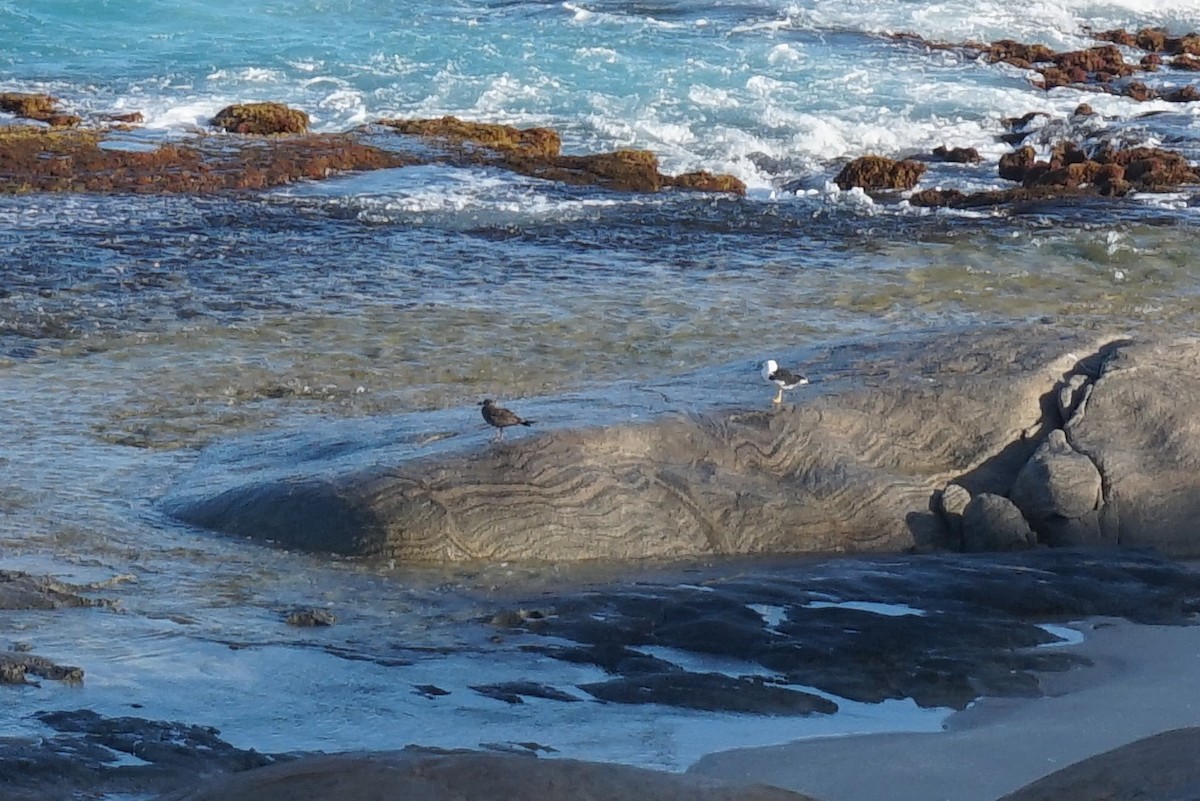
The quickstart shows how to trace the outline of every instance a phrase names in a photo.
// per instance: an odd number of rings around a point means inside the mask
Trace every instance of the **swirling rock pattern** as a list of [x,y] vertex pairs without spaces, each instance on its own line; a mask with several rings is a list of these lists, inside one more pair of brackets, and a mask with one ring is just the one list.
[[[683,412],[669,404],[643,410],[648,422],[561,428],[488,447],[479,437],[456,449],[429,456],[416,450],[331,469],[307,453],[279,456],[302,464],[282,479],[241,470],[242,479],[221,491],[188,486],[189,478],[163,503],[169,512],[190,523],[306,550],[387,557],[418,564],[481,559],[619,559],[718,554],[897,551],[917,547],[958,547],[957,538],[939,513],[938,490],[953,481],[973,495],[984,492],[1007,496],[1018,473],[1050,431],[1064,427],[1058,397],[1074,376],[1104,373],[1065,429],[1080,453],[1115,471],[1105,495],[1130,506],[1130,527],[1157,520],[1132,494],[1153,502],[1164,497],[1161,483],[1136,456],[1157,436],[1191,460],[1200,450],[1185,435],[1197,429],[1175,376],[1146,365],[1160,383],[1134,383],[1119,393],[1127,348],[1108,337],[1070,332],[1030,336],[1027,330],[999,329],[935,336],[917,341],[856,343],[830,353],[825,362],[846,365],[776,413],[762,400],[753,376],[729,390],[731,405]],[[1124,419],[1155,425],[1154,434],[1121,433],[1116,421],[1130,402],[1145,407]],[[1175,492],[1200,473],[1177,470],[1164,451],[1153,464],[1170,475]],[[1121,447],[1102,460],[1095,454],[1123,436]],[[689,395],[706,379],[700,374],[688,377]],[[1124,540],[1150,545],[1150,537],[1125,534]],[[1181,405],[1172,416],[1150,403]],[[359,443],[364,455],[388,443]]]

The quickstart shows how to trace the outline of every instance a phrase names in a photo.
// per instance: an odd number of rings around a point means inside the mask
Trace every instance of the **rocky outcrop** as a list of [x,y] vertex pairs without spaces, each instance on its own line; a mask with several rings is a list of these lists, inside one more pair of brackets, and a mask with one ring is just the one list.
[[398,133],[439,140],[456,145],[477,147],[500,152],[517,153],[536,158],[557,158],[561,151],[561,140],[559,134],[551,128],[537,127],[522,129],[509,125],[464,121],[452,116],[431,119],[379,119],[378,124],[391,128]]
[[[978,528],[975,514],[945,518],[936,511],[947,484],[956,484],[973,497],[985,492],[1024,504],[1024,518],[1043,543],[1106,542],[1156,546],[1176,555],[1200,554],[1200,540],[1184,522],[1200,513],[1200,431],[1192,401],[1200,343],[1193,340],[1136,345],[1113,339],[1061,333],[1037,337],[1007,328],[905,343],[848,345],[827,358],[844,360],[849,379],[817,383],[778,412],[759,400],[754,376],[728,391],[724,405],[682,414],[648,400],[638,415],[651,422],[605,424],[602,405],[585,409],[590,425],[562,428],[487,447],[481,434],[455,438],[435,454],[417,449],[362,464],[328,466],[300,451],[253,470],[238,459],[260,460],[258,443],[203,466],[163,501],[170,513],[192,524],[308,550],[387,557],[415,563],[463,560],[633,558],[776,552],[856,552],[958,546],[971,516],[970,547],[1012,547],[1030,539],[1009,513],[999,533]],[[687,398],[707,379],[687,377]],[[1096,497],[1095,476],[1085,458],[1099,471],[1104,491]],[[1129,365],[1145,359],[1135,383]],[[318,440],[303,446],[319,453],[326,447]],[[345,431],[327,435],[344,443]]]
[[843,191],[858,187],[868,191],[881,190],[908,190],[914,187],[926,169],[926,165],[916,160],[895,160],[880,156],[871,155],[855,159],[845,166],[834,179],[834,183]]
[[969,500],[961,513],[962,549],[967,552],[1004,551],[1028,548],[1036,544],[1036,537],[1018,507],[1008,498],[992,493],[980,493]]
[[0,110],[16,116],[45,123],[54,128],[74,128],[80,124],[81,118],[77,115],[62,112],[59,108],[59,100],[53,96],[42,94],[3,92],[0,96]]
[[0,178],[0,193],[63,192],[207,193],[239,189],[264,189],[304,179],[320,180],[348,171],[400,167],[413,162],[403,156],[361,143],[341,135],[290,137],[235,144],[199,140],[192,145],[168,145],[144,152],[104,147],[104,132],[93,130],[48,130],[26,126],[0,128],[0,159],[6,166]]
[[341,801],[368,801],[385,798],[431,801],[573,801],[584,798],[594,801],[633,801],[640,798],[661,801],[806,801],[807,796],[764,785],[732,784],[714,780],[624,766],[559,759],[541,759],[534,756],[410,748],[394,753],[318,756],[237,774],[162,797],[162,801],[324,801],[335,797]]
[[562,155],[559,134],[551,129],[538,127],[522,129],[511,126],[471,122],[448,116],[435,119],[385,119],[377,122],[402,134],[417,136],[452,147],[447,156],[452,163],[485,164],[511,170],[523,175],[575,185],[598,186],[616,191],[654,193],[665,188],[744,195],[746,190],[744,182],[734,176],[701,171],[672,176],[660,172],[657,156],[650,151],[625,149],[606,153],[579,155]]
[[301,134],[308,132],[309,118],[307,113],[276,102],[259,102],[257,103],[235,104],[222,109],[209,121],[212,126],[231,133],[266,136],[270,135]]

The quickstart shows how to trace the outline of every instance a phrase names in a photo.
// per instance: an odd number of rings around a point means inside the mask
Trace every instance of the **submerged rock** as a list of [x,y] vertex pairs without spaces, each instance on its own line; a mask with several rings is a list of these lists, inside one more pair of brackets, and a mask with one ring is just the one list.
[[308,131],[309,117],[306,112],[290,108],[283,104],[271,102],[260,102],[256,103],[236,104],[221,109],[210,121],[211,125],[231,133],[258,135],[302,134]]

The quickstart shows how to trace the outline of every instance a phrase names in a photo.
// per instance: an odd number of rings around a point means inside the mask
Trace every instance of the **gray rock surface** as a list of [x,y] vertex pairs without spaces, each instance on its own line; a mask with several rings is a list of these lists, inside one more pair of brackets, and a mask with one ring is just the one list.
[[1090,394],[1066,427],[1067,439],[1076,450],[1090,457],[1104,476],[1104,505],[1120,545],[1153,546],[1175,556],[1200,556],[1200,344],[1195,338],[1126,344],[1112,352],[1104,361]]
[[1036,536],[1016,505],[1008,498],[990,493],[982,493],[973,497],[964,510],[962,518],[962,549],[967,552],[1005,551],[1027,548],[1036,544]]
[[1102,477],[1091,459],[1070,447],[1063,429],[1054,429],[1017,475],[1010,497],[1026,518],[1035,524],[1038,520],[1055,517],[1080,518],[1098,508],[1101,497]]
[[[1052,508],[1083,514],[1096,477],[1078,478],[1088,461],[1104,474],[1103,506],[1095,519],[1071,517],[1063,541],[1156,545],[1173,554],[1200,554],[1200,540],[1185,525],[1200,512],[1200,427],[1193,398],[1200,398],[1200,347],[1195,340],[1136,346],[1102,334],[1052,331],[1032,337],[1027,329],[984,329],[899,342],[861,341],[802,358],[783,353],[816,378],[792,403],[773,411],[753,371],[726,380],[721,368],[681,377],[627,398],[610,396],[582,405],[566,398],[530,411],[545,422],[543,431],[490,446],[481,434],[408,432],[421,446],[355,440],[345,427],[312,434],[288,447],[260,440],[242,448],[226,446],[164,499],[166,511],[192,524],[308,550],[387,557],[418,564],[477,559],[619,559],[720,554],[889,551],[957,546],[957,536],[938,511],[937,490],[954,481],[970,493],[1006,494],[1048,431],[1063,427],[1059,395],[1074,382],[1080,397],[1064,436],[1079,458],[1060,470],[1059,454],[1042,466],[1045,489],[1029,477],[1024,498],[1047,497]],[[1088,385],[1078,375],[1100,376]]]

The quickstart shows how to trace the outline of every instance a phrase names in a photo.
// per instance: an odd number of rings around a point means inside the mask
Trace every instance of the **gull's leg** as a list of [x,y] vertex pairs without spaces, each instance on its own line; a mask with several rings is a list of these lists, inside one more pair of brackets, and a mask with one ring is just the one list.
[[775,398],[773,400],[773,404],[781,404],[783,396],[783,389],[784,388],[780,387]]

